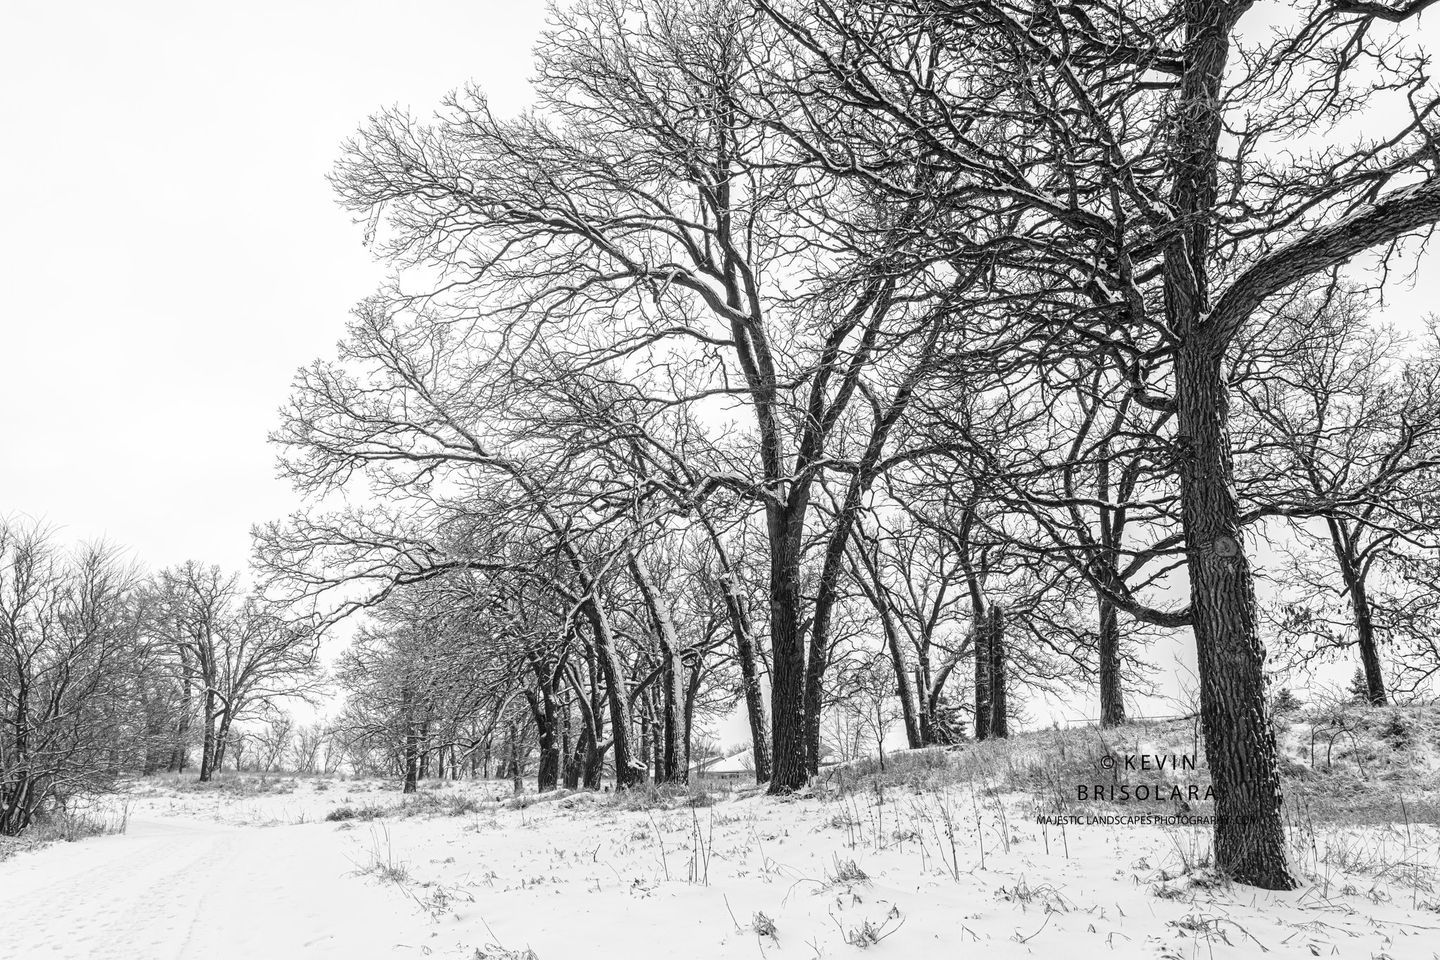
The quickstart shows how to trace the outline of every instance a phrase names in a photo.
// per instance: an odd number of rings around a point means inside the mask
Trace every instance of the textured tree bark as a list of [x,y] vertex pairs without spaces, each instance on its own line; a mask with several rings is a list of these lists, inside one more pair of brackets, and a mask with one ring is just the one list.
[[1120,673],[1120,640],[1117,607],[1103,595],[1098,598],[1099,615],[1098,634],[1099,680],[1100,692],[1100,724],[1102,728],[1113,727],[1125,723],[1125,714],[1122,683]]
[[1357,576],[1351,580],[1350,595],[1354,612],[1357,641],[1366,680],[1368,701],[1374,706],[1384,706],[1388,701],[1381,666],[1371,608],[1366,587],[1363,581]]
[[401,688],[400,719],[403,729],[403,735],[400,760],[402,769],[403,793],[408,794],[416,792],[419,778],[419,737],[415,718],[414,697],[409,685]]
[[212,760],[212,771],[218,771],[222,770],[228,747],[232,713],[228,708],[222,709],[215,735],[215,745]]
[[918,722],[921,745],[930,745],[936,741],[934,710],[931,708],[930,699],[926,694],[928,688],[923,669],[917,665],[914,676],[915,688],[919,692],[918,705]]
[[771,508],[767,518],[770,528],[771,557],[769,578],[772,646],[772,673],[771,712],[773,755],[770,794],[784,794],[799,789],[807,782],[805,703],[805,652],[799,624],[801,523],[796,521],[788,509]]
[[[1100,694],[1100,727],[1107,728],[1122,724],[1125,718],[1120,670],[1120,644],[1118,610],[1114,602],[1104,592],[1096,591],[1098,610],[1098,663]],[[1097,489],[1102,506],[1099,513],[1101,543],[1104,548],[1103,560],[1118,581],[1118,541],[1122,533],[1122,521],[1108,504],[1112,502],[1112,492],[1109,457],[1110,447],[1108,440],[1101,448],[1101,459],[1097,467]]]
[[604,762],[604,752],[594,735],[587,733],[584,738],[584,748],[582,768],[582,786],[589,790],[599,790],[602,785]]
[[1166,316],[1179,341],[1175,359],[1176,452],[1199,673],[1202,722],[1216,805],[1215,854],[1218,866],[1240,882],[1272,889],[1292,889],[1296,884],[1287,866],[1275,737],[1265,710],[1264,650],[1259,637],[1252,573],[1243,550],[1228,431],[1228,388],[1222,372],[1224,353],[1239,326],[1268,294],[1306,275],[1305,262],[1316,262],[1317,253],[1343,249],[1321,236],[1296,248],[1273,252],[1245,270],[1218,303],[1212,304],[1210,272],[1218,187],[1224,78],[1232,34],[1249,3],[1230,0],[1185,0],[1183,63],[1169,148],[1174,177],[1169,200],[1177,221],[1165,243],[1163,267]]
[[215,719],[215,692],[207,687],[203,700],[204,728],[201,763],[198,778],[199,782],[207,782],[211,780],[215,758],[216,736]]
[[855,549],[862,557],[864,563],[852,563],[854,576],[864,592],[881,624],[890,660],[896,681],[896,694],[901,706],[902,719],[908,747],[913,750],[929,743],[927,737],[928,723],[921,703],[917,702],[899,631],[896,626],[894,611],[886,601],[879,571],[864,552],[865,547],[860,536],[854,536]]
[[512,720],[509,724],[509,761],[512,784],[512,793],[517,796],[523,793],[523,774],[520,762],[518,725]]
[[1178,357],[1177,392],[1182,513],[1200,679],[1201,709],[1207,756],[1215,792],[1215,852],[1217,864],[1237,881],[1271,889],[1294,889],[1296,882],[1288,869],[1281,811],[1282,798],[1275,735],[1265,708],[1264,650],[1259,635],[1252,574],[1241,543],[1240,514],[1234,487],[1228,428],[1228,398],[1220,352],[1187,344]]
[[178,721],[176,725],[173,748],[167,769],[171,772],[183,772],[189,764],[189,743],[193,693],[192,682],[192,670],[189,653],[182,644],[180,651],[182,674],[181,694]]
[[991,635],[988,615],[983,607],[977,607],[974,617],[973,636],[975,672],[974,676],[975,698],[974,708],[975,722],[975,740],[980,741],[990,737],[993,715],[990,681],[990,672],[993,661],[990,644]]
[[[584,713],[586,724],[584,738],[584,750],[582,768],[582,784],[586,789],[599,790],[602,784],[605,751],[602,745],[604,733],[603,695],[599,681],[599,673],[592,647],[586,647],[588,694],[588,709]],[[587,705],[582,703],[582,709]]]
[[1327,520],[1333,548],[1352,609],[1357,645],[1365,678],[1368,702],[1377,706],[1384,706],[1388,700],[1384,683],[1374,626],[1373,613],[1360,561],[1354,555],[1346,531],[1336,519]]
[[643,765],[641,783],[650,780],[650,759],[652,755],[651,736],[651,723],[647,713],[641,712],[638,718],[640,732],[639,747],[639,757]]
[[557,720],[553,692],[542,688],[540,693],[527,691],[537,730],[537,742],[539,757],[537,769],[537,791],[542,792],[555,789],[559,782],[560,768],[560,749],[556,742]]
[[581,767],[581,745],[578,738],[572,738],[572,712],[571,705],[567,699],[561,712],[561,753],[563,761],[562,783],[565,789],[574,790],[579,788]]
[[989,684],[991,715],[989,734],[996,739],[1008,737],[1008,704],[1006,696],[1006,653],[1004,607],[994,602],[990,607],[988,619],[988,643],[990,655]]
[[914,749],[924,746],[927,742],[924,737],[917,714],[917,706],[899,636],[892,623],[885,621],[885,630],[888,648],[896,680],[896,692],[901,705],[902,719],[908,747]]
[[[753,638],[738,582],[725,550],[723,541],[708,522],[705,527],[721,560],[724,600],[735,646],[735,652],[741,676],[742,692],[750,734],[756,783],[766,783],[771,777],[770,731]],[[687,722],[687,730],[692,728]]]
[[684,755],[689,736],[684,709],[685,701],[685,671],[681,651],[681,642],[666,601],[633,554],[628,559],[631,574],[639,588],[657,632],[664,662],[661,674],[663,685],[660,721],[661,758],[656,767],[656,782],[686,782],[689,775],[684,763]]
[[756,783],[767,783],[771,777],[770,731],[753,642],[747,626],[741,625],[734,633],[737,659],[739,664],[748,724],[750,731]]
[[415,793],[418,787],[419,773],[419,763],[418,734],[412,721],[407,720],[404,746],[403,751],[403,793],[408,794]]
[[611,722],[611,732],[617,787],[622,789],[640,785],[645,778],[645,762],[635,755],[632,743],[632,721],[623,668],[614,645],[608,618],[600,606],[598,598],[592,595],[584,604],[586,616],[592,629],[595,654],[604,684]]

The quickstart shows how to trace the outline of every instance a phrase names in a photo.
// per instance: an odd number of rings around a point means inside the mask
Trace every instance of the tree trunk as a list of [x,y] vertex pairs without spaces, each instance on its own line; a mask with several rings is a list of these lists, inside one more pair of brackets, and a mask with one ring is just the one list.
[[229,744],[229,740],[232,712],[227,708],[222,709],[215,734],[215,744],[212,759],[212,770],[216,772],[223,770],[223,765]]
[[613,642],[608,618],[597,597],[592,594],[585,602],[585,613],[592,629],[595,653],[604,682],[611,720],[611,734],[617,787],[622,789],[642,784],[644,779],[644,762],[636,757],[632,745],[632,723],[624,670]]
[[202,754],[198,778],[199,782],[207,782],[211,780],[215,758],[216,737],[215,720],[215,695],[214,690],[207,687],[203,700],[204,726],[204,737],[202,747]]
[[667,603],[633,553],[628,558],[629,568],[650,614],[657,633],[663,661],[660,679],[663,684],[660,720],[661,757],[656,766],[655,781],[660,782],[686,782],[689,770],[684,767],[684,754],[689,737],[684,710],[685,696],[685,673],[680,640]]
[[990,672],[993,660],[990,645],[990,626],[987,611],[981,606],[976,608],[973,620],[973,637],[975,672],[974,680],[975,692],[974,714],[975,718],[975,740],[980,741],[989,738],[993,712],[991,699]]
[[685,739],[683,745],[683,754],[679,762],[685,771],[685,782],[689,781],[691,766],[694,715],[701,687],[702,677],[699,659],[689,672],[685,692],[685,702],[683,708]]
[[1354,532],[1345,530],[1337,520],[1327,519],[1330,534],[1352,609],[1356,638],[1365,679],[1367,700],[1373,706],[1384,706],[1388,701],[1381,666],[1373,619],[1373,612],[1360,562],[1353,557],[1349,544]]
[[786,794],[801,788],[807,781],[807,741],[805,676],[806,662],[804,643],[800,628],[800,575],[801,523],[794,518],[792,509],[771,506],[766,510],[771,550],[769,579],[772,659],[771,718],[773,757],[769,793]]
[[556,691],[558,676],[556,668],[532,655],[531,666],[536,679],[536,690],[527,690],[526,695],[536,724],[539,758],[537,770],[537,791],[542,792],[555,789],[559,784],[561,761],[561,747],[557,740],[559,722]]
[[751,739],[755,778],[757,783],[767,783],[771,776],[770,732],[753,642],[747,626],[742,624],[737,627],[732,623],[743,693]]
[[1099,617],[1098,656],[1100,695],[1100,724],[1102,728],[1114,727],[1125,722],[1122,682],[1120,674],[1120,647],[1118,611],[1113,603],[1102,594],[1098,597]]
[[564,789],[574,790],[579,788],[581,767],[580,754],[580,745],[577,738],[572,737],[572,707],[567,699],[561,713],[561,734],[562,782]]
[[403,794],[415,793],[418,787],[419,771],[419,734],[413,712],[413,696],[408,689],[402,689],[401,702],[402,721],[404,725],[404,735],[402,756],[403,772]]
[[647,782],[650,778],[650,760],[652,756],[651,733],[652,725],[648,713],[642,712],[639,717],[640,735],[639,757],[643,759],[644,771],[642,782]]
[[512,721],[509,725],[509,760],[513,794],[517,796],[523,793],[523,771],[520,763],[518,726]]
[[995,738],[1004,738],[1008,736],[1008,705],[1006,693],[1006,651],[1004,609],[998,602],[990,605],[988,620],[988,643],[990,655],[990,665],[988,681],[990,695],[991,717],[989,735]]
[[1265,709],[1264,649],[1259,636],[1252,574],[1240,538],[1240,512],[1235,493],[1228,429],[1228,389],[1222,374],[1222,350],[1211,348],[1202,340],[1183,345],[1178,358],[1177,392],[1182,513],[1200,679],[1201,709],[1207,756],[1215,792],[1215,854],[1218,865],[1237,881],[1270,889],[1292,889],[1297,885],[1288,868],[1281,812],[1282,797],[1274,731]]
[[190,729],[193,697],[191,671],[189,656],[182,646],[181,651],[183,677],[179,711],[172,750],[167,769],[171,772],[183,772],[188,765]]

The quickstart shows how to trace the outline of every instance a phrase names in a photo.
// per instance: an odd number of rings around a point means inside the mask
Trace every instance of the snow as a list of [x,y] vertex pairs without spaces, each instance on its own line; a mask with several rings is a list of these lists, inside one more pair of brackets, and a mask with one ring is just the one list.
[[[759,796],[731,798],[703,808],[622,809],[611,795],[576,794],[508,807],[497,799],[501,784],[447,784],[407,801],[389,784],[298,779],[260,794],[151,788],[133,799],[127,834],[49,846],[0,861],[0,956],[134,960],[277,958],[501,957],[576,958],[844,958],[865,947],[889,957],[1251,957],[1256,956],[1433,957],[1440,948],[1440,918],[1433,890],[1405,885],[1397,869],[1376,878],[1325,867],[1301,889],[1287,894],[1209,884],[1203,871],[1175,879],[1207,843],[1207,828],[1039,824],[1030,797],[995,798],[961,784],[941,791],[888,790],[784,802]],[[343,806],[391,811],[375,820],[326,821],[325,814]]]
[[707,775],[754,773],[754,767],[751,752],[747,750],[728,757],[717,758],[693,764],[692,768],[700,771]]

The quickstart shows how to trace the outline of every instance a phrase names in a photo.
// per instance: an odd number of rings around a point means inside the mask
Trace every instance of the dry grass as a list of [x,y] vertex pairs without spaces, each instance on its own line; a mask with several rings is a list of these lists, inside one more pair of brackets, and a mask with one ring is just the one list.
[[[1168,860],[1178,866],[1176,877],[1213,877],[1211,803],[1202,799],[1211,782],[1197,723],[1191,720],[1130,724],[1103,731],[1093,727],[1028,732],[1005,740],[901,752],[888,756],[884,768],[874,759],[847,764],[822,775],[813,788],[816,795],[838,807],[828,825],[845,832],[850,849],[918,841],[947,872],[958,872],[963,864],[952,858],[950,838],[959,829],[981,838],[982,850],[1005,846],[1011,831],[1005,808],[1018,805],[1037,815],[1153,814],[1170,817]],[[1295,868],[1327,889],[1343,889],[1362,878],[1370,891],[1393,890],[1418,904],[1440,901],[1440,711],[1421,707],[1375,708],[1353,704],[1332,705],[1295,712],[1277,721],[1290,855]],[[1194,756],[1195,768],[1132,771],[1106,768],[1103,757]],[[1147,799],[1080,796],[1077,787],[1126,783],[1150,785],[1153,795]],[[1162,883],[1160,895],[1189,895],[1189,889]],[[881,824],[874,812],[889,803],[893,819]],[[1064,844],[1064,834],[1052,830],[1043,841]],[[1189,786],[1197,786],[1202,800],[1189,801]],[[1183,805],[1174,800],[1172,787],[1180,787]]]
[[628,811],[666,810],[685,807],[698,808],[713,806],[718,798],[711,788],[702,782],[683,784],[660,784],[648,783],[642,786],[614,792],[606,795],[615,809]]
[[298,787],[297,777],[272,774],[259,774],[228,772],[215,773],[210,781],[200,782],[195,772],[175,773],[166,772],[150,775],[139,782],[153,790],[167,790],[179,793],[221,793],[238,797],[251,797],[272,794],[286,794],[294,792]]
[[97,836],[124,834],[129,826],[130,802],[122,797],[119,801],[104,807],[52,807],[38,814],[20,837],[0,837],[0,863],[19,853],[37,849],[53,843],[78,841]]

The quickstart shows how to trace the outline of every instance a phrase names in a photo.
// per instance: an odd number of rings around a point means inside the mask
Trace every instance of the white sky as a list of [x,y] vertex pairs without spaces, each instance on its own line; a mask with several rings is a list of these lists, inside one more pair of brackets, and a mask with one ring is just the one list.
[[[282,516],[298,501],[274,475],[274,454],[265,441],[296,367],[333,352],[352,304],[371,291],[384,273],[361,246],[361,231],[334,203],[325,178],[344,138],[379,106],[395,103],[428,113],[446,91],[474,78],[505,113],[525,105],[531,46],[545,14],[542,0],[199,3],[48,3],[9,0],[0,39],[0,181],[8,191],[0,215],[0,348],[6,361],[0,377],[0,512],[47,520],[69,539],[109,538],[152,567],[194,558],[239,569],[247,563],[249,525]],[[1394,291],[1401,315],[1425,310],[1436,284],[1422,282],[1420,290]]]
[[64,540],[107,537],[153,567],[193,558],[244,568],[250,524],[286,514],[297,500],[274,474],[274,454],[266,442],[295,368],[334,351],[350,308],[384,276],[361,245],[361,232],[335,204],[325,178],[341,143],[376,108],[394,103],[427,113],[449,89],[476,78],[505,112],[524,106],[532,45],[545,11],[541,0],[445,2],[53,3],[7,0],[0,38],[0,181],[6,188],[0,215],[0,357],[0,513],[29,515],[59,526]]

